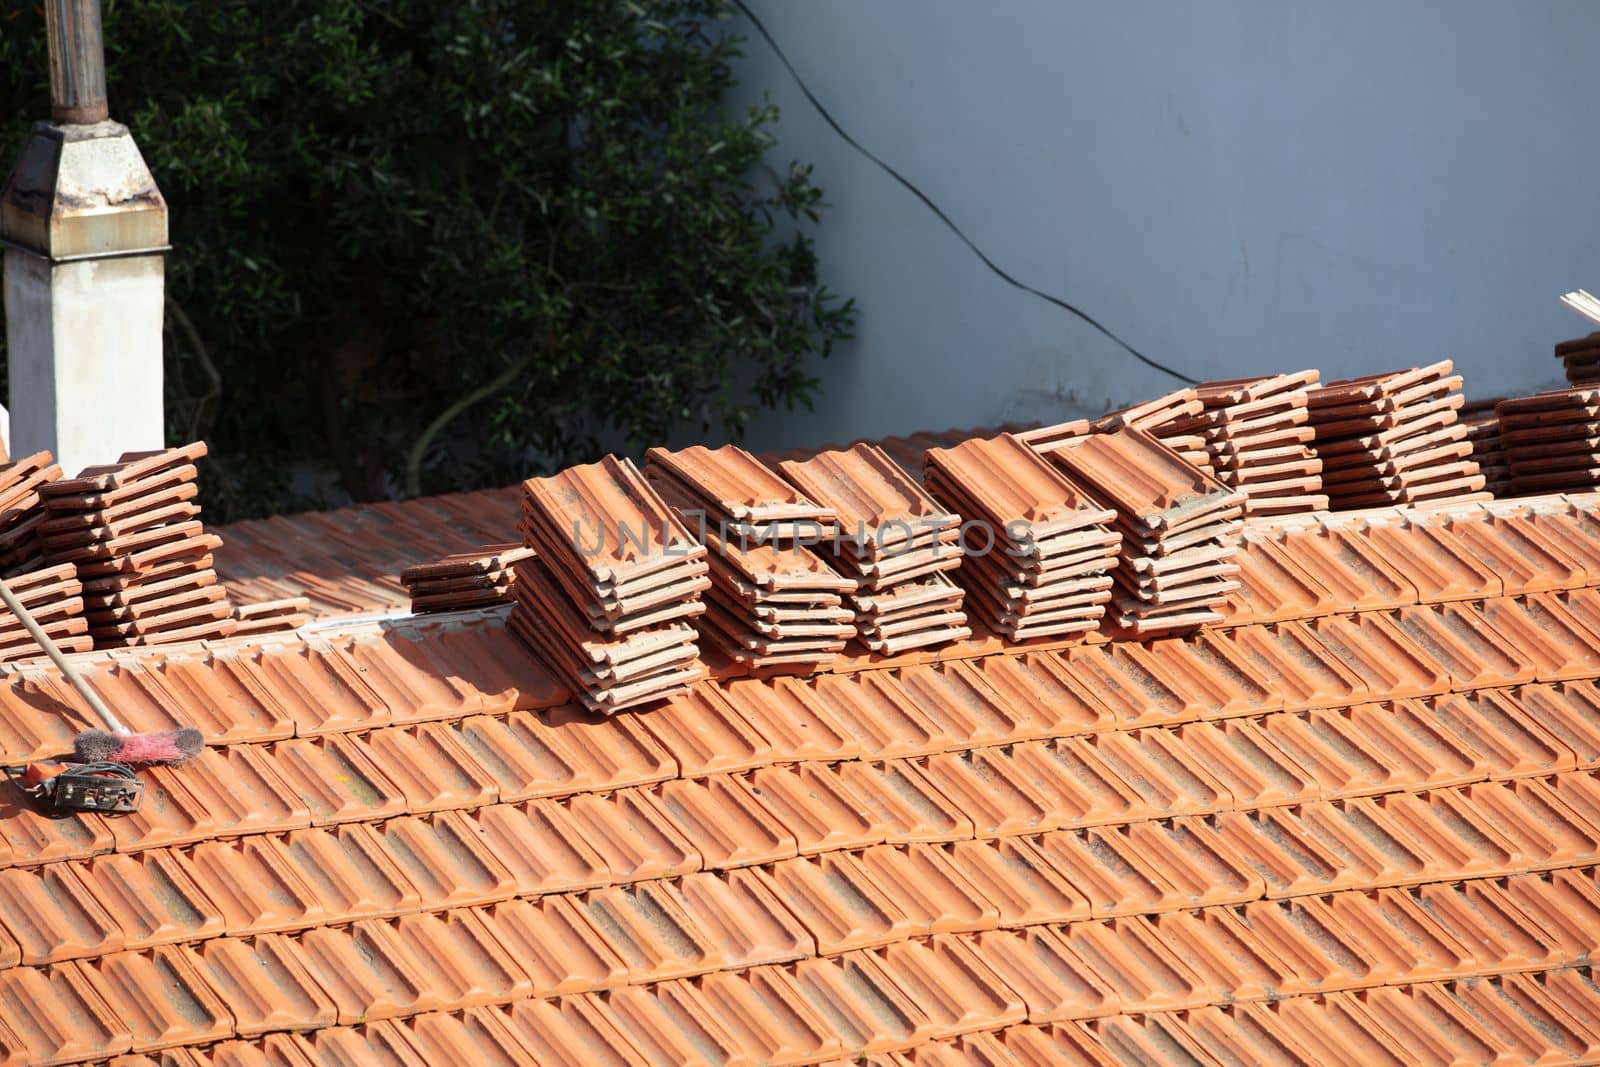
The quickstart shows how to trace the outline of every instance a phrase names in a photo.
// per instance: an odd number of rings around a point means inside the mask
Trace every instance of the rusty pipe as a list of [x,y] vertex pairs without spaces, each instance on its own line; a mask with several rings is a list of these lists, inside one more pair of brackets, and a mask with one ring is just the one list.
[[100,0],[45,0],[51,82],[52,118],[62,124],[91,124],[106,120],[108,113]]

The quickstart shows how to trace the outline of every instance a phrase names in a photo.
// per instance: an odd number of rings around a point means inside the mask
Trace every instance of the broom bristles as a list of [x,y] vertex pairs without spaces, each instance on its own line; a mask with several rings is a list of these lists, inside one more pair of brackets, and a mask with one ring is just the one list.
[[88,730],[79,734],[74,745],[75,757],[79,762],[113,762],[129,764],[180,763],[197,757],[203,746],[203,736],[197,728],[185,727],[175,731],[139,734],[110,732],[102,730]]

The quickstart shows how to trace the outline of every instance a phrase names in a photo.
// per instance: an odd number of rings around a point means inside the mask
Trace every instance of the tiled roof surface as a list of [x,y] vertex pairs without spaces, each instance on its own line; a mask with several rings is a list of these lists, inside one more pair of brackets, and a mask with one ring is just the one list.
[[[941,1064],[1598,1061],[1600,1048],[1600,764],[1600,494],[1288,518],[1246,528],[1222,622],[1187,637],[1006,644],[973,619],[973,639],[895,657],[841,656],[815,677],[712,677],[669,705],[590,717],[506,628],[503,609],[181,648],[131,649],[83,657],[84,671],[135,730],[196,724],[211,745],[193,765],[145,772],[150,792],[136,816],[45,818],[0,790],[0,1064],[118,1059],[120,1065],[806,1063]],[[10,760],[58,752],[83,722],[56,674],[29,665],[0,691],[0,748]],[[486,514],[487,494],[441,503],[439,516]]]
[[[406,568],[515,538],[520,486],[502,488],[242,521],[216,528],[225,542],[215,555],[215,568],[234,600],[242,604],[286,598],[306,598],[313,618],[387,614],[407,610],[411,599],[399,576]],[[951,430],[882,439],[875,442],[908,472],[919,473],[925,449],[958,443],[979,431]],[[806,458],[833,445],[818,449],[799,449],[762,456],[766,462]]]

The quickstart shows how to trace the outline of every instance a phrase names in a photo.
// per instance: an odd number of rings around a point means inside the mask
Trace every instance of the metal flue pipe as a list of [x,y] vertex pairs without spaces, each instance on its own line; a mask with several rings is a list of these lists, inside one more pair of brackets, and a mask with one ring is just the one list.
[[94,124],[105,120],[109,117],[99,0],[45,0],[53,120],[65,124]]

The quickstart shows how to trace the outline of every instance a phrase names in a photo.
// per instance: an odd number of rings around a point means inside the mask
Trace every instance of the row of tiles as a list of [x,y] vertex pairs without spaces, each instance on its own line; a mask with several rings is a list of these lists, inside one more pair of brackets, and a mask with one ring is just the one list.
[[1332,612],[1511,595],[1600,585],[1600,522],[1591,505],[1570,508],[1565,502],[1414,514],[1401,521],[1367,523],[1348,516],[1327,516],[1316,521],[1247,528],[1239,556],[1241,587],[1222,609],[1230,624],[1314,617]]
[[[96,657],[84,665],[92,680],[138,729],[159,730],[178,724],[196,724],[213,744],[319,733],[501,709],[552,706],[569,697],[553,674],[511,639],[498,618],[475,621],[360,628],[357,635],[176,651]],[[1277,542],[1261,534],[1247,542],[1244,599],[1233,604],[1230,625],[1272,622],[1529,592],[1600,585],[1600,523],[1588,511],[1563,508],[1516,515],[1484,512],[1429,524],[1327,528],[1327,524],[1279,531]],[[67,747],[86,715],[55,671],[39,663],[0,691],[0,751],[13,760],[36,758]],[[1556,598],[1543,597],[1532,624],[1552,629],[1567,651],[1600,628],[1594,593],[1568,595],[1589,627],[1543,606]],[[844,659],[848,670],[935,659],[953,660],[1004,651],[1009,647],[992,640],[893,659]],[[1181,659],[1184,647],[1221,641],[1204,633],[1188,642],[1169,640],[1146,645],[1155,655]],[[1249,679],[1251,692],[1234,699],[1258,698],[1278,661],[1267,659]],[[1552,560],[1514,567],[1491,549],[1532,561],[1541,553],[1530,537],[1543,537]],[[1357,654],[1350,670],[1381,683],[1388,675],[1367,673],[1373,662]],[[1584,537],[1596,543],[1594,565],[1552,559],[1590,560],[1577,550]],[[1528,633],[1512,617],[1505,622],[1513,638]],[[1072,653],[1089,660],[1098,654],[1091,645]],[[1175,677],[1186,682],[1194,672],[1180,665]],[[1236,657],[1223,657],[1228,671],[1237,673]],[[1390,639],[1384,633],[1376,645],[1380,654]]]
[[[1480,690],[1437,698],[1259,715],[1020,742],[1004,738],[972,749],[875,753],[869,758],[831,748],[820,730],[807,762],[779,762],[747,732],[692,765],[674,760],[637,718],[564,723],[550,713],[522,712],[205,751],[184,767],[146,770],[146,799],[139,812],[117,816],[46,813],[9,789],[0,798],[0,869],[320,826],[378,822],[453,810],[472,811],[479,822],[532,800],[585,840],[603,842],[650,825],[650,840],[677,841],[696,866],[720,867],[896,840],[950,840],[1297,804],[1600,767],[1600,688],[1588,681]],[[566,731],[603,730],[609,742],[602,759]],[[714,743],[720,734],[705,728],[699,740]],[[626,870],[615,857],[604,869]]]
[[[1241,587],[1218,608],[1227,618],[1220,626],[1320,617],[1325,614],[1600,585],[1600,497],[1588,494],[1466,504],[1451,501],[1337,514],[1322,513],[1276,517],[1246,526],[1245,545],[1251,556],[1239,578]],[[853,644],[829,668],[836,673],[994,655],[1019,649],[1050,650],[1106,643],[1132,636],[1107,629],[1016,644],[989,630],[980,619],[969,619],[974,637],[944,646],[887,657],[873,655]],[[748,671],[713,658],[712,674],[727,679]]]
[[[1306,618],[1368,604],[1405,604],[1494,595],[1502,591],[1600,585],[1600,534],[1596,527],[1594,494],[1546,496],[1463,507],[1388,508],[1336,515],[1293,516],[1251,526],[1240,589],[1223,609],[1232,624],[1281,618]],[[289,530],[297,523],[312,523],[326,539],[316,552],[333,554],[322,568],[337,578],[298,574],[286,580],[261,578],[230,581],[243,600],[306,594],[315,602],[314,613],[340,614],[404,609],[404,593],[393,578],[365,579],[353,575],[385,572],[350,547],[343,533],[321,527],[339,520],[328,515],[269,520]],[[833,669],[841,671],[996,653],[1009,647],[999,637],[988,635],[942,648],[885,659],[865,653],[840,657]],[[476,506],[487,510],[474,527],[482,537],[498,528],[496,506],[507,511],[500,533],[487,540],[501,540],[514,523],[514,494],[487,494],[430,500],[459,529]],[[375,539],[360,521],[355,542],[385,545],[385,537],[402,527],[389,522]],[[393,570],[414,560],[389,544],[383,566]],[[308,532],[287,538],[298,556],[318,540]],[[1040,642],[1045,647],[1105,640],[1104,633],[1064,642]],[[248,555],[254,535],[246,532],[242,547]],[[730,664],[723,664],[723,673],[738,673]]]
[[994,838],[870,845],[800,856],[778,847],[758,865],[703,870],[694,847],[645,822],[637,838],[605,842],[627,868],[607,871],[598,851],[569,841],[552,853],[543,848],[562,827],[540,808],[490,810],[476,820],[452,813],[330,830],[315,829],[10,870],[0,874],[5,899],[0,966],[35,966],[184,941],[309,929],[324,924],[525,900],[583,918],[579,943],[607,942],[637,979],[770,961],[748,955],[780,944],[785,955],[833,954],[972,923],[978,927],[1072,921],[1542,870],[1600,861],[1600,781],[1590,771],[1360,799]]
[[[1246,544],[1244,584],[1227,609],[1231,623],[1313,617],[1333,611],[1490,596],[1503,593],[1600,584],[1600,536],[1596,536],[1593,499],[1552,497],[1461,511],[1382,511],[1316,519],[1254,529]],[[941,648],[886,658],[866,654],[841,656],[834,670],[843,671],[992,654],[1014,647],[991,635]],[[533,669],[535,693],[522,698],[537,701],[555,685],[546,672]],[[1083,639],[1036,643],[1040,648],[1104,641],[1102,633]],[[214,645],[224,656],[237,652],[238,644]],[[293,591],[274,588],[274,596]]]
[[[1461,1063],[1600,1063],[1600,1043],[1592,1021],[1600,1016],[1600,985],[1586,967],[1291,998],[1269,1004],[1246,1003],[1078,1022],[1009,1024],[930,1040],[912,1028],[872,1034],[852,1063],[860,1067],[1141,1067],[1158,1062],[1210,1067],[1244,1067],[1358,1062],[1397,1067],[1447,1067]],[[843,1039],[819,1028],[821,1017],[793,1010],[792,982],[779,972],[752,974],[749,985],[722,977],[707,983],[682,982],[655,990],[651,1000],[577,997],[420,1014],[409,1019],[323,1029],[304,1036],[279,1033],[254,1042],[224,1041],[204,1050],[118,1057],[111,1067],[367,1067],[424,1067],[444,1063],[471,1063],[491,1067],[695,1067],[826,1063],[827,1067],[845,1067]],[[720,1011],[709,1035],[688,1012]],[[675,1040],[665,1024],[687,1036]]]
[[[1243,626],[1143,644],[1127,643],[810,678],[745,679],[702,684],[688,697],[620,719],[639,723],[687,767],[714,760],[705,731],[763,732],[772,760],[812,758],[813,741],[795,742],[794,718],[822,721],[858,754],[883,757],[1114,728],[1233,716],[1265,710],[1322,708],[1488,687],[1600,677],[1600,590],[1587,589],[1328,616],[1313,621]],[[315,736],[559,705],[567,693],[496,621],[482,621],[340,642],[296,640],[195,657],[125,658],[86,666],[88,681],[136,732],[198,726],[211,746]],[[41,669],[23,669],[0,689],[0,752],[10,762],[46,757],[67,749],[90,715],[63,678]],[[597,728],[598,717],[566,712],[560,733],[602,760],[616,732]]]
[[697,1046],[712,1061],[805,1062],[884,1051],[1018,1023],[1040,1025],[1255,1002],[1277,1011],[1285,999],[1584,966],[1600,948],[1600,894],[1593,869],[1387,890],[1020,929],[956,929],[819,958],[790,956],[733,969],[666,971],[647,977],[603,973],[603,961],[558,954],[561,934],[528,903],[315,929],[297,936],[271,934],[119,953],[96,960],[0,972],[0,1047],[44,1063],[358,1024],[556,997],[584,997],[624,1014],[621,1049],[645,1044],[648,1059],[682,1063]]

